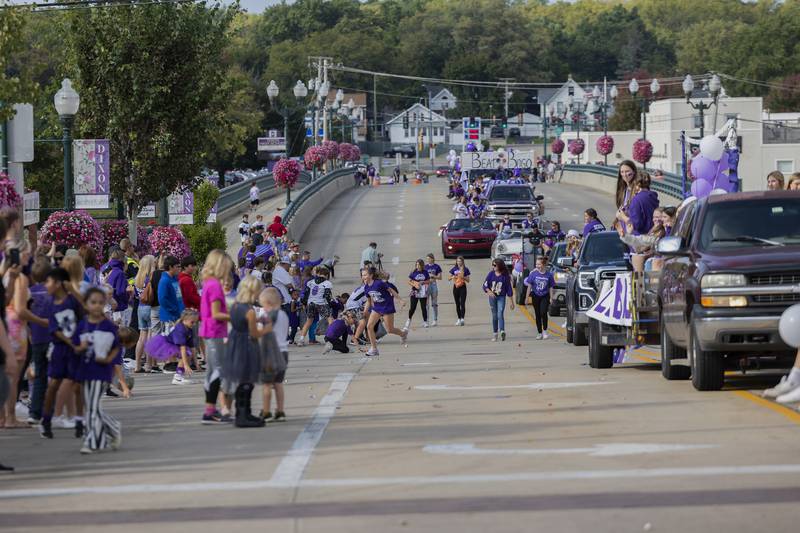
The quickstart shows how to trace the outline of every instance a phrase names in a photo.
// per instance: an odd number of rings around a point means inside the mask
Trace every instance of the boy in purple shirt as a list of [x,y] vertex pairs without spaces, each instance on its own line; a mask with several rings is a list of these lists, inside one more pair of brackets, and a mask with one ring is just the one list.
[[554,278],[552,272],[546,270],[547,264],[547,258],[543,256],[537,257],[536,267],[523,282],[525,286],[530,287],[538,333],[537,340],[547,339],[549,336],[547,332],[548,324],[548,313],[551,297],[551,293],[555,285]]
[[31,278],[34,283],[30,288],[31,302],[30,310],[39,320],[29,320],[31,343],[32,362],[34,366],[33,390],[31,399],[29,423],[36,424],[40,422],[42,417],[42,409],[47,386],[48,364],[47,352],[50,343],[49,322],[48,318],[52,312],[51,308],[53,299],[46,289],[44,282],[51,268],[50,262],[45,258],[40,258],[35,261],[31,269]]
[[333,321],[328,327],[325,336],[325,349],[323,354],[328,354],[331,350],[336,350],[342,353],[349,353],[349,348],[347,345],[347,337],[352,333],[355,320],[352,312],[347,311],[342,314],[342,318]]

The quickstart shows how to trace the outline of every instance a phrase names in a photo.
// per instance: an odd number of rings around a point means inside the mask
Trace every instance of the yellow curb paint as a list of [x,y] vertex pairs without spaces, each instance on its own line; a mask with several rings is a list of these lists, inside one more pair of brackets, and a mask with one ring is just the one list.
[[771,410],[782,415],[792,421],[796,423],[800,424],[800,413],[792,409],[765,399],[748,391],[733,391],[735,395]]

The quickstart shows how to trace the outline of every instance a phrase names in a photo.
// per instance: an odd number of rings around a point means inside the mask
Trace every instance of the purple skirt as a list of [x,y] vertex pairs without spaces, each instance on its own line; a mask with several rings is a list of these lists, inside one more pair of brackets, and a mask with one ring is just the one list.
[[[170,343],[166,336],[158,335],[148,340],[145,346],[145,350],[146,354],[155,359],[161,361],[165,361],[180,356],[180,346]],[[191,353],[191,349],[187,348],[187,355]]]

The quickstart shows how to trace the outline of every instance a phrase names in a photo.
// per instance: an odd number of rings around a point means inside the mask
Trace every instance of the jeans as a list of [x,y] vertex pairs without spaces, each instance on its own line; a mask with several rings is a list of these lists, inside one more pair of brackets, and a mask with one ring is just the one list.
[[48,384],[47,372],[48,366],[47,354],[49,343],[34,343],[31,345],[32,353],[32,362],[34,366],[35,373],[35,377],[33,381],[33,389],[30,407],[30,414],[32,418],[41,419],[44,399]]
[[492,315],[492,323],[493,333],[505,330],[504,323],[504,315],[506,296],[496,296],[493,298],[489,298],[489,303]]
[[434,322],[438,321],[438,286],[435,282],[428,286],[428,303],[430,306],[432,313],[429,313],[431,316]]

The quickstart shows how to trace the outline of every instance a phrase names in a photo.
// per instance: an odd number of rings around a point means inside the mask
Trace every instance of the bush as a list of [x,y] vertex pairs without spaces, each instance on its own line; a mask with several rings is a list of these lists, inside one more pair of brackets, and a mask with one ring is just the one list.
[[44,244],[49,244],[53,243],[66,245],[70,248],[78,249],[81,245],[86,244],[92,248],[98,256],[102,256],[103,251],[103,240],[101,228],[97,221],[85,211],[56,211],[49,216],[40,230],[41,239]]
[[209,214],[212,208],[219,198],[220,191],[215,185],[208,181],[203,181],[194,191],[194,224],[205,224]]
[[198,224],[190,226],[184,226],[183,230],[188,240],[188,244],[193,255],[197,260],[201,265],[211,250],[216,249],[226,250],[227,246],[225,229],[221,224],[216,222],[207,224]]

